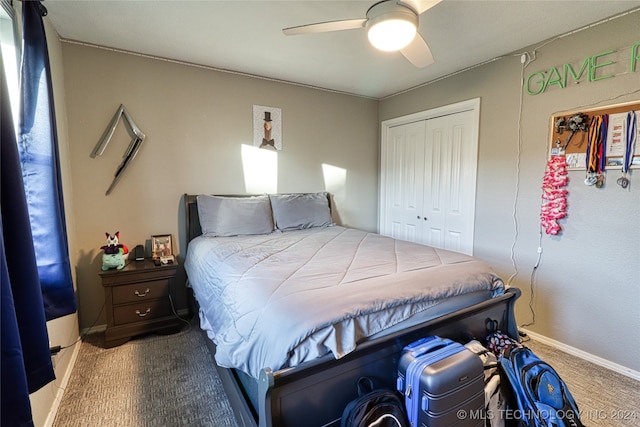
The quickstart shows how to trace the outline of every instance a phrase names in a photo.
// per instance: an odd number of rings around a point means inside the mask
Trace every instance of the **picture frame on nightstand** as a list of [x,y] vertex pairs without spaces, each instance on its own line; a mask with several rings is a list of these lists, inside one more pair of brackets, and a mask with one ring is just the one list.
[[153,235],[151,241],[152,255],[152,259],[163,259],[167,260],[169,259],[173,260],[172,245],[172,234],[165,234],[163,235]]

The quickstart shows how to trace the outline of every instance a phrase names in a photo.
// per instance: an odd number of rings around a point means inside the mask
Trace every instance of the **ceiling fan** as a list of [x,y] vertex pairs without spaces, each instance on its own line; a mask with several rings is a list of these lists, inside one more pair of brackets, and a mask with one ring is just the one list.
[[399,51],[414,65],[419,68],[423,68],[435,62],[430,49],[423,37],[417,32],[419,15],[439,3],[441,0],[424,1],[420,0],[384,0],[374,4],[368,9],[365,18],[330,21],[291,27],[283,29],[284,35],[296,35],[346,30],[363,28],[367,30],[369,40],[376,48],[386,51]]

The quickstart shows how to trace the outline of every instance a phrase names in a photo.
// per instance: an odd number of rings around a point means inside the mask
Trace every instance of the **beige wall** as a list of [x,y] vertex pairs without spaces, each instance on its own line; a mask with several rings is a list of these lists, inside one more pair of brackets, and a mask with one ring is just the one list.
[[[518,305],[517,316],[521,324],[533,320],[528,306],[530,295],[530,277],[538,255],[541,184],[545,167],[551,116],[556,113],[638,100],[640,96],[640,69],[631,74],[628,64],[623,74],[609,79],[570,85],[562,90],[556,86],[539,95],[524,94],[521,119],[519,124],[521,67],[519,51],[516,56],[508,57],[382,101],[380,105],[380,121],[477,97],[481,98],[481,115],[474,254],[494,265],[505,281],[515,272],[510,256],[513,245],[517,275],[512,283],[522,289],[523,295]],[[638,372],[640,367],[640,262],[640,176],[634,176],[630,190],[624,191],[614,183],[620,175],[619,170],[610,172],[606,187],[601,190],[583,185],[584,172],[570,171],[568,218],[563,223],[564,233],[556,237],[542,236],[542,260],[534,281],[536,323],[528,329]],[[624,50],[619,61],[629,61],[631,45],[640,42],[640,11],[554,41],[537,50],[537,58],[524,71],[524,76],[568,63],[581,64],[586,57],[610,50]],[[513,218],[515,213],[518,224],[517,234]]]
[[[241,144],[252,145],[253,135],[252,112],[254,105],[277,107],[282,109],[283,150],[278,153],[278,192],[312,192],[325,190],[322,164],[346,169],[346,182],[338,188],[333,187],[338,219],[342,224],[375,231],[377,222],[378,124],[378,105],[377,101],[286,84],[70,43],[63,43],[72,179],[76,223],[78,260],[76,266],[81,328],[105,324],[104,292],[99,281],[101,246],[105,244],[104,233],[120,231],[122,242],[131,248],[150,239],[150,235],[172,233],[175,239],[174,251],[184,258],[183,217],[179,214],[182,193],[245,194]],[[140,151],[110,195],[104,196],[130,139],[121,123],[103,156],[91,160],[90,153],[121,103],[125,106],[139,127],[147,136]]]

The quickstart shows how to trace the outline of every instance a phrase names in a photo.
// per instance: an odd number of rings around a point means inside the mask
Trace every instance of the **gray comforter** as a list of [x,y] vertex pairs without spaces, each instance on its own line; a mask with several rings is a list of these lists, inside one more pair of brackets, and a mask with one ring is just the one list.
[[185,264],[190,284],[199,302],[201,325],[217,345],[216,360],[222,366],[240,369],[257,378],[261,369],[267,367],[277,370],[332,351],[336,359],[352,351],[357,343],[451,297],[483,290],[500,295],[504,290],[503,283],[485,263],[466,255],[393,239],[357,230],[335,226],[257,236],[219,237],[198,237],[190,242]]

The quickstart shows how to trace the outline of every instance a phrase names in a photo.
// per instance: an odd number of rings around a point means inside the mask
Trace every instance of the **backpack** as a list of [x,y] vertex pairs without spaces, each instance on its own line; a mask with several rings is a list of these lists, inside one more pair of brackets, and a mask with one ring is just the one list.
[[501,373],[496,355],[483,346],[478,340],[473,340],[464,345],[465,347],[477,354],[483,362],[484,370],[485,415],[485,427],[505,427],[507,416],[508,403],[510,399],[505,386],[501,384]]
[[399,396],[398,392],[387,389],[376,389],[372,380],[368,377],[361,377],[357,383],[358,397],[347,404],[343,412],[341,420],[341,427],[409,427],[403,400]]
[[515,347],[501,355],[498,360],[502,369],[510,384],[517,403],[517,409],[514,413],[519,419],[519,426],[534,427],[584,427],[581,421],[578,407],[566,384],[552,367],[543,361],[528,348],[524,346],[520,348]]

